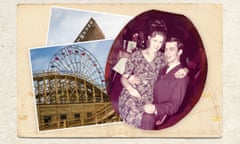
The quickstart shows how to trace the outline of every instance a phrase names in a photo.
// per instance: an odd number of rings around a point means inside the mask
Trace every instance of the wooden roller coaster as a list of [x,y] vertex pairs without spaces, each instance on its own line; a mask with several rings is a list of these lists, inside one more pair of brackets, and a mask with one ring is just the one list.
[[40,73],[34,73],[33,77],[35,90],[35,97],[37,105],[38,119],[39,129],[42,130],[54,129],[72,127],[99,124],[117,121],[121,121],[118,116],[113,109],[105,90],[98,87],[90,82],[85,80],[84,78],[80,78],[74,75],[66,74],[61,74],[58,72],[44,72]]

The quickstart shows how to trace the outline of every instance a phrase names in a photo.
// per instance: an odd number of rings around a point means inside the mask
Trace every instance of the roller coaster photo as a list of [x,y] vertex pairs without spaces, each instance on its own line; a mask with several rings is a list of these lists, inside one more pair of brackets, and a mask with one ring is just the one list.
[[41,71],[33,72],[33,80],[35,99],[38,121],[39,130],[46,130],[81,126],[85,126],[108,123],[120,121],[120,119],[113,109],[106,92],[106,88],[103,69],[93,54],[84,48],[77,45],[69,45],[71,46],[66,46],[58,50],[51,58],[47,70]]

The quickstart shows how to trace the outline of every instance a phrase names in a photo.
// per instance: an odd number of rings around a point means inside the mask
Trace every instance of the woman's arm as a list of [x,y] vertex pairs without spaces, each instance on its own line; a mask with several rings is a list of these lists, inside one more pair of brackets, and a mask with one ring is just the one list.
[[128,77],[130,76],[127,75],[122,75],[121,78],[121,82],[124,88],[126,88],[130,94],[131,95],[135,97],[141,97],[139,92],[134,88],[132,86],[129,82],[127,78]]

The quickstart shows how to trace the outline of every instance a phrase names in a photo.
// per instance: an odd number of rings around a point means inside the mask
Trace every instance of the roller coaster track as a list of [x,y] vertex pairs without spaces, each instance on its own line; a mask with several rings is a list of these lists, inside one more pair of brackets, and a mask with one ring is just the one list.
[[95,113],[93,114],[91,118],[84,118],[78,119],[76,118],[64,120],[59,120],[46,123],[41,123],[39,127],[40,127],[41,130],[52,129],[60,128],[64,128],[78,126],[86,126],[90,125],[106,123],[109,122],[120,121],[119,115],[118,117],[109,102],[106,106],[100,109]]
[[[105,91],[101,88],[96,86],[91,82],[87,81],[83,78],[76,77],[75,75],[64,74],[57,72],[46,72],[42,73],[35,73],[33,76],[35,91],[35,96],[37,104],[38,117],[39,121],[39,126],[40,130],[63,128],[78,126],[83,126],[90,125],[99,124],[116,121],[120,120],[118,116],[113,109],[111,104]],[[51,117],[49,120],[46,120],[46,116]],[[74,116],[75,114],[79,114],[79,117]],[[63,119],[61,115],[65,115]]]
[[[46,72],[44,73],[36,73],[33,75],[35,91],[36,99],[38,102],[43,101],[41,102],[46,104],[63,103],[81,103],[86,102],[84,103],[95,102],[103,102],[108,101],[108,97],[106,93],[105,89],[96,86],[91,82],[87,81],[83,78],[80,78],[74,75],[66,74],[55,72]],[[66,100],[61,100],[61,98]],[[70,99],[72,98],[73,100]]]

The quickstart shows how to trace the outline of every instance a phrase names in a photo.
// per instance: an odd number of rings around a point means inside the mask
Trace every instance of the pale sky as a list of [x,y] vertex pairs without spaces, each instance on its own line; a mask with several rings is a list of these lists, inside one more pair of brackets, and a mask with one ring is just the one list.
[[107,13],[101,13],[97,12],[74,9],[69,9],[57,7],[52,7],[51,10],[50,20],[49,27],[47,45],[51,45],[67,43],[73,43],[76,38],[84,27],[91,17],[94,18],[97,23],[103,32],[105,36],[106,39],[114,39],[131,18],[132,17],[126,16]]
[[100,40],[98,41],[93,41],[85,42],[70,44],[62,45],[48,46],[44,47],[32,48],[30,50],[30,56],[32,71],[35,72],[39,72],[48,70],[48,66],[51,59],[54,55],[56,53],[62,48],[63,48],[70,45],[76,45],[86,49],[91,53],[93,54],[100,64],[104,72],[108,55],[113,42],[113,40]]

